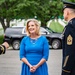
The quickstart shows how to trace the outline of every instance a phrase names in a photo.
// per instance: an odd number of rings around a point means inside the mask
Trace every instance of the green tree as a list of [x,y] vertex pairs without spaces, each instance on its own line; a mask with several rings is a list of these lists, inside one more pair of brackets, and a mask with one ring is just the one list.
[[[10,26],[10,21],[14,19],[20,19],[18,18],[22,19],[35,18],[33,17],[37,16],[37,19],[40,20],[41,20],[41,25],[44,26],[46,25],[47,21],[48,21],[53,17],[57,17],[62,15],[62,11],[61,13],[62,8],[62,4],[61,0],[0,0],[0,21],[3,27],[4,31],[5,31],[6,28]],[[6,18],[6,24],[4,21]]]
[[[35,5],[39,4],[37,3],[33,0],[32,1],[28,0],[1,0],[0,3],[0,21],[4,30],[4,32],[6,28],[10,26],[10,21],[14,19],[25,18],[25,19],[31,17],[35,14],[34,10],[36,10],[36,9]],[[6,18],[6,24],[4,21]],[[31,10],[31,8],[32,8],[32,9]]]
[[[15,6],[17,1],[16,0],[10,1],[12,0],[0,0],[0,21],[4,30],[4,32],[6,28],[10,26],[10,21],[12,20],[13,16],[15,16],[16,15],[15,10],[16,12],[16,7]],[[6,22],[5,24],[5,20],[6,18]]]
[[51,17],[58,18],[60,16],[62,16],[62,12],[63,2],[62,4],[61,0],[45,0],[41,1],[43,0],[38,0],[39,6],[37,6],[37,9],[36,14],[37,18],[41,20],[41,24],[42,26],[46,26],[46,23],[51,19],[53,18]]
[[50,2],[50,6],[51,10],[50,8],[51,17],[54,16],[54,18],[58,18],[58,16],[62,16],[62,12],[63,4],[61,1],[62,0],[54,0]]

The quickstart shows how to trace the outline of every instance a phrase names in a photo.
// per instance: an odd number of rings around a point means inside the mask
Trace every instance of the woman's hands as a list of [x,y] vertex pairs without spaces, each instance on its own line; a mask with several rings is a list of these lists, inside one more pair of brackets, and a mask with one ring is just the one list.
[[37,65],[32,65],[34,66],[30,66],[30,72],[35,72],[38,67]]
[[45,61],[46,63],[46,59],[42,58],[38,64],[36,65],[32,65],[34,66],[30,65],[30,72],[35,72],[37,68],[43,64]]

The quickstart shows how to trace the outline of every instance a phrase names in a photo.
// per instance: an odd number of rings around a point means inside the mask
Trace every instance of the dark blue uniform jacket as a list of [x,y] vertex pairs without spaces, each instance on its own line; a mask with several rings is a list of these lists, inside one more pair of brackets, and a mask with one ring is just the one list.
[[75,18],[74,18],[72,19],[71,19],[66,27],[65,26],[63,37],[63,41],[62,39],[63,45],[63,57],[62,70],[62,75],[75,75]]

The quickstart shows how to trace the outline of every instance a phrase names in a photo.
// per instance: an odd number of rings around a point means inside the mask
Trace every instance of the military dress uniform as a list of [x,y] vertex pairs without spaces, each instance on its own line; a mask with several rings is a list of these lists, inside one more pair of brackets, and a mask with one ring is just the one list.
[[0,45],[0,55],[3,54],[5,54],[6,50],[6,49],[4,45]]
[[[72,18],[68,23],[64,29],[63,37],[62,42],[63,48],[62,46],[63,52],[63,56],[62,69],[62,74],[60,75],[75,75],[75,18]],[[65,8],[70,8],[75,10],[75,3],[66,2],[62,2],[64,3],[63,11]]]
[[62,71],[62,75],[75,75],[75,18],[74,18],[72,19],[71,19],[67,26],[66,25],[64,33],[63,36],[64,34],[63,39],[63,60]]

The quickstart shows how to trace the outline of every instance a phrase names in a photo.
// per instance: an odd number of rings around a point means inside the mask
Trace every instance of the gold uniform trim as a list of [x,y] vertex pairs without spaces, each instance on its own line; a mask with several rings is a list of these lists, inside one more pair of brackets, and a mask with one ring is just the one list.
[[68,71],[63,69],[64,72],[70,73],[72,71]]
[[67,63],[69,56],[70,55],[66,56],[65,61],[63,67],[65,67]]
[[1,54],[3,54],[4,50],[4,47],[1,45],[0,44],[2,52]]
[[72,45],[72,41],[73,39],[71,35],[70,34],[67,38],[67,45]]

